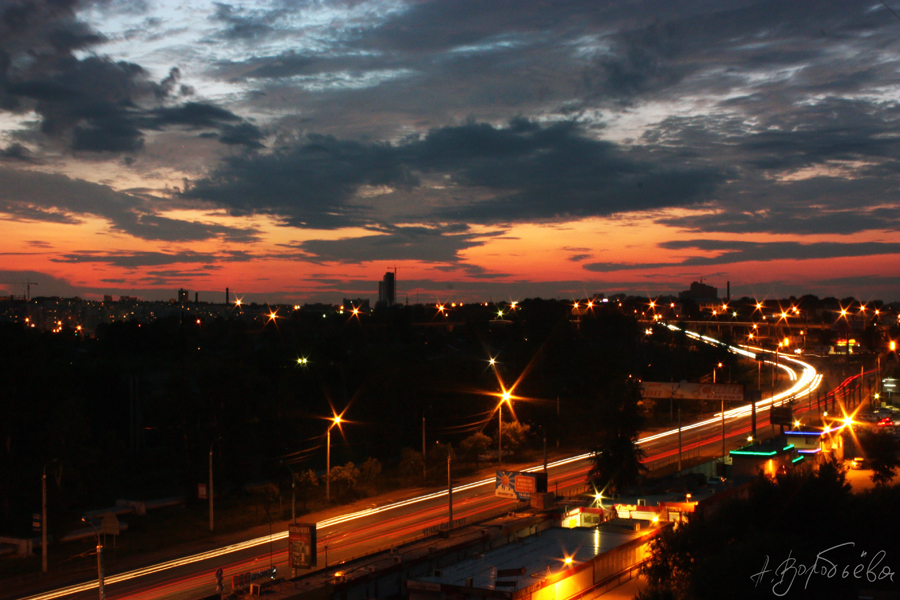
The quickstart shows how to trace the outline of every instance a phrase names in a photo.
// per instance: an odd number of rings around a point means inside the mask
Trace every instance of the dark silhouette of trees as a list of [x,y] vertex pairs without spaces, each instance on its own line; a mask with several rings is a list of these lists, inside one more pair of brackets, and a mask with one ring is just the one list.
[[[810,568],[824,550],[828,564],[819,558],[818,567],[838,565],[837,575],[814,574],[810,577],[797,576],[787,597],[822,598],[856,598],[859,589],[894,589],[896,582],[868,578],[865,571],[879,551],[895,547],[900,527],[892,518],[879,519],[876,515],[886,515],[900,496],[900,489],[884,487],[860,494],[851,493],[842,468],[834,462],[827,462],[814,469],[800,469],[774,479],[760,478],[751,485],[747,498],[733,497],[712,511],[695,514],[686,525],[665,531],[651,542],[651,558],[643,570],[652,587],[639,598],[689,600],[721,599],[724,594],[733,599],[770,597],[776,592],[784,596],[793,572],[789,566]],[[859,563],[865,566],[854,575],[854,570]],[[886,561],[874,570],[878,575]]]
[[886,431],[859,431],[859,440],[873,472],[871,479],[876,485],[883,486],[890,484],[895,476],[894,470],[900,465],[900,459],[898,453],[900,446],[892,434]]
[[641,395],[639,382],[633,379],[612,381],[599,392],[592,418],[596,428],[596,442],[591,448],[591,467],[588,477],[596,489],[614,493],[620,492],[627,486],[633,484],[646,469],[641,462],[645,452],[637,445],[638,436],[646,421],[640,405]]

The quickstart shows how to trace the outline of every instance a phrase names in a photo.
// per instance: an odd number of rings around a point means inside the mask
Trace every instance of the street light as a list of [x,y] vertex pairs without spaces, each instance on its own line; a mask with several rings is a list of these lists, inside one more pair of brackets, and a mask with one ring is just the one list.
[[46,573],[48,569],[48,559],[47,546],[48,542],[47,537],[47,504],[46,481],[46,469],[48,465],[55,462],[59,459],[53,459],[44,464],[42,475],[42,516],[41,520],[42,544],[42,573]]
[[501,401],[498,405],[498,461],[502,466],[502,406],[504,402],[508,403],[511,407],[511,393],[505,390],[501,395]]
[[99,600],[106,600],[106,597],[104,581],[103,560],[102,556],[103,548],[100,538],[100,532],[93,523],[82,516],[82,521],[90,524],[97,534],[97,546],[98,568],[98,578]]
[[334,415],[331,425],[328,428],[326,434],[327,441],[326,462],[326,501],[330,503],[330,434],[331,430],[335,425],[339,426],[342,421],[340,415]]

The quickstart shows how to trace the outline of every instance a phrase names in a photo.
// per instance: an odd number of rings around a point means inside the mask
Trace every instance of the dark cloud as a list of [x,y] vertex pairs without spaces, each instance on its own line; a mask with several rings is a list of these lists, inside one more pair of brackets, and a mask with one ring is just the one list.
[[86,263],[100,263],[119,267],[132,268],[195,263],[209,264],[225,262],[245,262],[255,258],[245,251],[229,251],[216,254],[189,252],[172,253],[154,252],[115,253],[95,252],[69,253],[53,259],[54,262],[79,264]]
[[28,163],[34,162],[35,160],[31,152],[25,146],[15,143],[3,149],[0,149],[0,160],[17,161]]
[[211,19],[225,25],[224,29],[220,30],[218,36],[226,40],[250,41],[266,37],[273,32],[273,28],[266,23],[271,17],[269,13],[260,18],[225,3],[215,3],[217,9]]
[[415,160],[424,168],[450,174],[458,183],[494,190],[498,196],[496,200],[456,206],[443,212],[445,217],[480,222],[509,222],[594,216],[687,205],[708,200],[727,174],[726,169],[682,164],[675,168],[662,159],[648,160],[631,155],[612,143],[588,138],[574,123],[566,122],[543,127],[518,118],[506,128],[494,128],[480,123],[432,131],[423,141],[410,146],[419,153]]
[[303,143],[293,148],[267,155],[229,157],[223,166],[207,178],[191,183],[183,193],[184,198],[208,201],[227,207],[237,214],[261,213],[278,215],[292,226],[330,229],[365,224],[365,210],[348,204],[351,197],[361,185],[412,185],[415,181],[401,160],[396,148],[386,144],[369,144],[353,141],[343,141],[327,136],[310,135]]
[[661,249],[682,251],[689,250],[697,250],[707,252],[719,252],[716,256],[697,256],[666,263],[594,263],[582,265],[585,270],[597,272],[610,272],[624,270],[648,270],[671,267],[724,265],[745,262],[764,262],[780,260],[808,260],[855,257],[864,257],[900,254],[900,243],[873,242],[859,243],[819,242],[806,244],[798,242],[746,242],[722,240],[688,240],[663,242],[659,244]]
[[250,148],[262,148],[263,144],[261,143],[264,138],[263,132],[255,126],[249,123],[242,123],[238,125],[226,125],[222,127],[222,131],[219,139],[222,143],[230,145],[241,145]]
[[226,109],[205,103],[187,103],[180,106],[152,106],[192,91],[184,86],[178,87],[181,72],[174,67],[160,83],[154,82],[140,65],[124,61],[112,61],[95,53],[79,59],[74,52],[92,49],[106,40],[74,16],[75,2],[36,0],[27,3],[0,3],[0,109],[24,114],[32,110],[40,116],[40,131],[46,136],[76,151],[94,153],[134,153],[144,147],[144,131],[176,126],[191,128],[208,128],[220,131],[223,143],[259,148],[261,136],[253,127]]
[[251,228],[238,228],[194,221],[178,220],[160,216],[157,212],[161,208],[159,199],[116,191],[107,186],[69,178],[65,176],[0,168],[0,178],[4,182],[0,189],[0,212],[12,219],[75,224],[88,215],[108,219],[111,229],[143,239],[157,241],[184,242],[217,239],[234,242],[249,242],[256,239],[257,231]]
[[0,283],[0,295],[26,296],[26,282],[32,282],[31,293],[32,297],[37,296],[49,296],[72,297],[82,295],[84,289],[72,284],[69,280],[38,271],[26,270],[0,270],[0,281],[7,283]]
[[[885,72],[874,62],[860,61],[858,53],[833,53],[836,45],[852,46],[861,39],[879,31],[888,36],[895,25],[861,1],[825,0],[812,12],[803,4],[767,0],[710,4],[698,3],[692,7],[671,5],[667,12],[654,10],[662,3],[645,3],[643,14],[639,5],[631,7],[628,18],[608,38],[609,50],[601,53],[581,73],[592,101],[614,100],[629,102],[675,90],[691,92],[694,79],[715,71],[717,78],[702,82],[708,91],[724,91],[729,86],[743,86],[754,72],[778,73],[780,69],[803,68],[787,88],[808,93],[822,92],[852,92],[881,79]],[[780,97],[785,91],[785,83],[776,77],[770,86],[762,82],[755,85],[773,90]]]
[[334,228],[390,221],[390,206],[379,206],[385,213],[378,218],[350,200],[363,185],[406,188],[426,198],[430,189],[420,181],[421,174],[445,178],[463,194],[466,188],[486,190],[490,199],[477,202],[456,201],[455,205],[420,215],[429,221],[502,223],[565,218],[575,218],[674,206],[683,206],[706,200],[726,175],[725,170],[684,165],[672,167],[659,160],[652,161],[633,157],[612,143],[590,139],[573,123],[565,122],[544,126],[519,118],[503,128],[477,123],[431,130],[424,138],[413,138],[394,145],[339,140],[324,136],[308,136],[302,145],[270,155],[228,158],[224,166],[208,178],[193,182],[184,192],[184,197],[214,202],[240,213],[265,213],[279,215],[292,225],[315,228]]
[[482,244],[486,234],[473,234],[465,228],[443,226],[434,228],[405,226],[385,226],[379,235],[366,236],[333,240],[309,240],[300,244],[299,248],[310,255],[311,260],[353,263],[388,260],[407,260],[437,263],[456,263],[459,259],[459,252]]
[[197,102],[191,102],[177,107],[158,108],[148,112],[146,116],[146,124],[151,127],[160,128],[172,125],[179,125],[191,128],[206,128],[215,127],[225,123],[231,124],[241,120],[238,116],[227,110],[214,105]]

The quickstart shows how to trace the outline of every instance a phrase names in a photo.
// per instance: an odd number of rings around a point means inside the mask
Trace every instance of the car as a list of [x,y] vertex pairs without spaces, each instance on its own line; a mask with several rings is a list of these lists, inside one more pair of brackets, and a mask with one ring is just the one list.
[[869,464],[867,460],[863,457],[854,457],[850,462],[850,468],[856,470],[861,469],[865,469],[869,468]]

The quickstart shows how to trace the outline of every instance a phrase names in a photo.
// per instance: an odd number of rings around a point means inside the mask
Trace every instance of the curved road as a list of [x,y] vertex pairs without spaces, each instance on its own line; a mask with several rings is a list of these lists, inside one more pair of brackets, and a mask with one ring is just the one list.
[[[289,575],[287,561],[287,531],[276,531],[271,535],[106,577],[106,594],[110,598],[191,600],[215,593],[214,571],[221,566],[225,574],[225,591],[230,590],[230,582],[233,575],[275,566],[281,575]],[[407,541],[422,534],[423,530],[447,521],[447,489],[320,521],[317,525],[320,569],[324,567],[326,553],[332,569],[339,562]],[[514,501],[493,497],[494,478],[490,478],[453,488],[453,518],[474,520],[514,508]],[[768,407],[793,398],[801,400],[821,383],[822,378],[811,365],[793,357],[781,356],[778,366],[791,380],[790,388],[757,403],[757,425],[759,430],[768,425]],[[710,418],[684,425],[681,434],[683,452],[704,449],[721,452],[723,419],[720,413]],[[584,483],[590,466],[588,453],[552,462],[548,466],[549,490],[562,489]],[[678,429],[672,429],[647,435],[638,441],[647,454],[646,462],[678,458]],[[750,429],[750,405],[724,411],[726,444],[731,448],[742,445]],[[94,580],[27,597],[21,600],[88,599],[97,598],[98,581]],[[733,352],[753,358],[756,348],[730,347]],[[717,340],[689,332],[692,337],[708,343],[721,344]],[[526,470],[537,471],[544,467],[537,466]],[[800,409],[810,404],[801,402]]]

